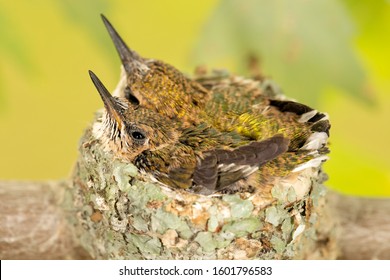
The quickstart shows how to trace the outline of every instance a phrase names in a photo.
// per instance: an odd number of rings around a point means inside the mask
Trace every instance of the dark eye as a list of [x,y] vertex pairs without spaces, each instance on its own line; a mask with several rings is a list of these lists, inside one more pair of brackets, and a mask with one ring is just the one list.
[[138,131],[132,131],[130,134],[135,144],[142,145],[145,143],[146,139],[146,134],[145,136],[144,132]]
[[124,94],[126,99],[132,104],[138,106],[140,104],[139,100],[135,97],[133,93],[129,87],[126,87],[124,90]]
[[146,140],[147,142],[148,137],[145,131],[139,127],[135,125],[131,125],[127,128],[127,132],[128,134],[131,138],[134,144],[141,145],[145,144]]
[[132,138],[136,140],[144,140],[146,138],[144,134],[141,132],[137,131],[133,131],[131,134]]

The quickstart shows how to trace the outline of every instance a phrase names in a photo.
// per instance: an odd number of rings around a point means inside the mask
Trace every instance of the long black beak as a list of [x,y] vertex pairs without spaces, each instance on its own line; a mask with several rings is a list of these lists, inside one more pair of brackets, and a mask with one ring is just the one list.
[[133,71],[133,65],[135,61],[140,61],[142,60],[138,54],[129,48],[112,25],[108,20],[102,13],[101,17],[113,42],[118,53],[120,57],[122,63],[128,75],[132,73]]
[[97,90],[98,91],[106,109],[111,118],[117,122],[119,129],[121,128],[122,124],[124,121],[123,108],[113,96],[112,98],[112,96],[107,89],[99,79],[93,72],[89,70],[89,74]]

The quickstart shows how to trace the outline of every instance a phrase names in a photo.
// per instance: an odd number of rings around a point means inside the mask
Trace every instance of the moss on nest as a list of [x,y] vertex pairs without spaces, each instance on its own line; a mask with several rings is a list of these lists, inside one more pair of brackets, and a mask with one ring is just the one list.
[[[182,190],[173,190],[151,180],[146,174],[142,174],[134,165],[117,161],[99,147],[100,143],[92,137],[91,128],[87,130],[81,141],[79,158],[73,176],[73,185],[75,189],[73,201],[78,211],[79,226],[77,233],[87,251],[96,259],[285,259],[304,258],[308,256],[307,248],[312,248],[318,240],[317,217],[326,210],[320,201],[324,199],[325,191],[321,184],[324,178],[320,169],[310,168],[273,182],[270,194],[258,193],[223,194],[208,196],[199,195]],[[333,233],[321,231],[321,235],[326,235],[331,239]]]

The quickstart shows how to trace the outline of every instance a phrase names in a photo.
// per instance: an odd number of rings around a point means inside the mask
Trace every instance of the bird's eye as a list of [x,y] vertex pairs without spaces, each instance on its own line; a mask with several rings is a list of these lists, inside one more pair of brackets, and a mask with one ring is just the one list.
[[131,130],[130,133],[129,133],[135,144],[141,145],[145,144],[145,143],[147,139],[146,134],[141,130],[137,129],[135,130]]
[[132,104],[136,106],[138,106],[140,104],[139,100],[135,97],[133,93],[129,87],[126,87],[124,90],[125,98]]
[[136,140],[142,140],[146,138],[144,134],[138,131],[135,131],[131,133],[132,138],[134,138]]

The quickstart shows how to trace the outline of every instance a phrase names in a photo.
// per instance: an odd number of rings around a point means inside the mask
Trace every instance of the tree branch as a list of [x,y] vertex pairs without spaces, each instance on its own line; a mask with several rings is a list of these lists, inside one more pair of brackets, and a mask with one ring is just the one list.
[[339,194],[334,192],[329,192],[329,206],[334,212],[334,217],[338,219],[339,227],[338,243],[340,252],[339,259],[390,259],[390,199],[369,198],[348,196]]
[[72,212],[63,207],[63,203],[69,191],[69,183],[65,181],[31,182],[0,181],[0,259],[83,259],[88,257],[73,237],[73,231],[72,227],[69,223],[69,216]]

